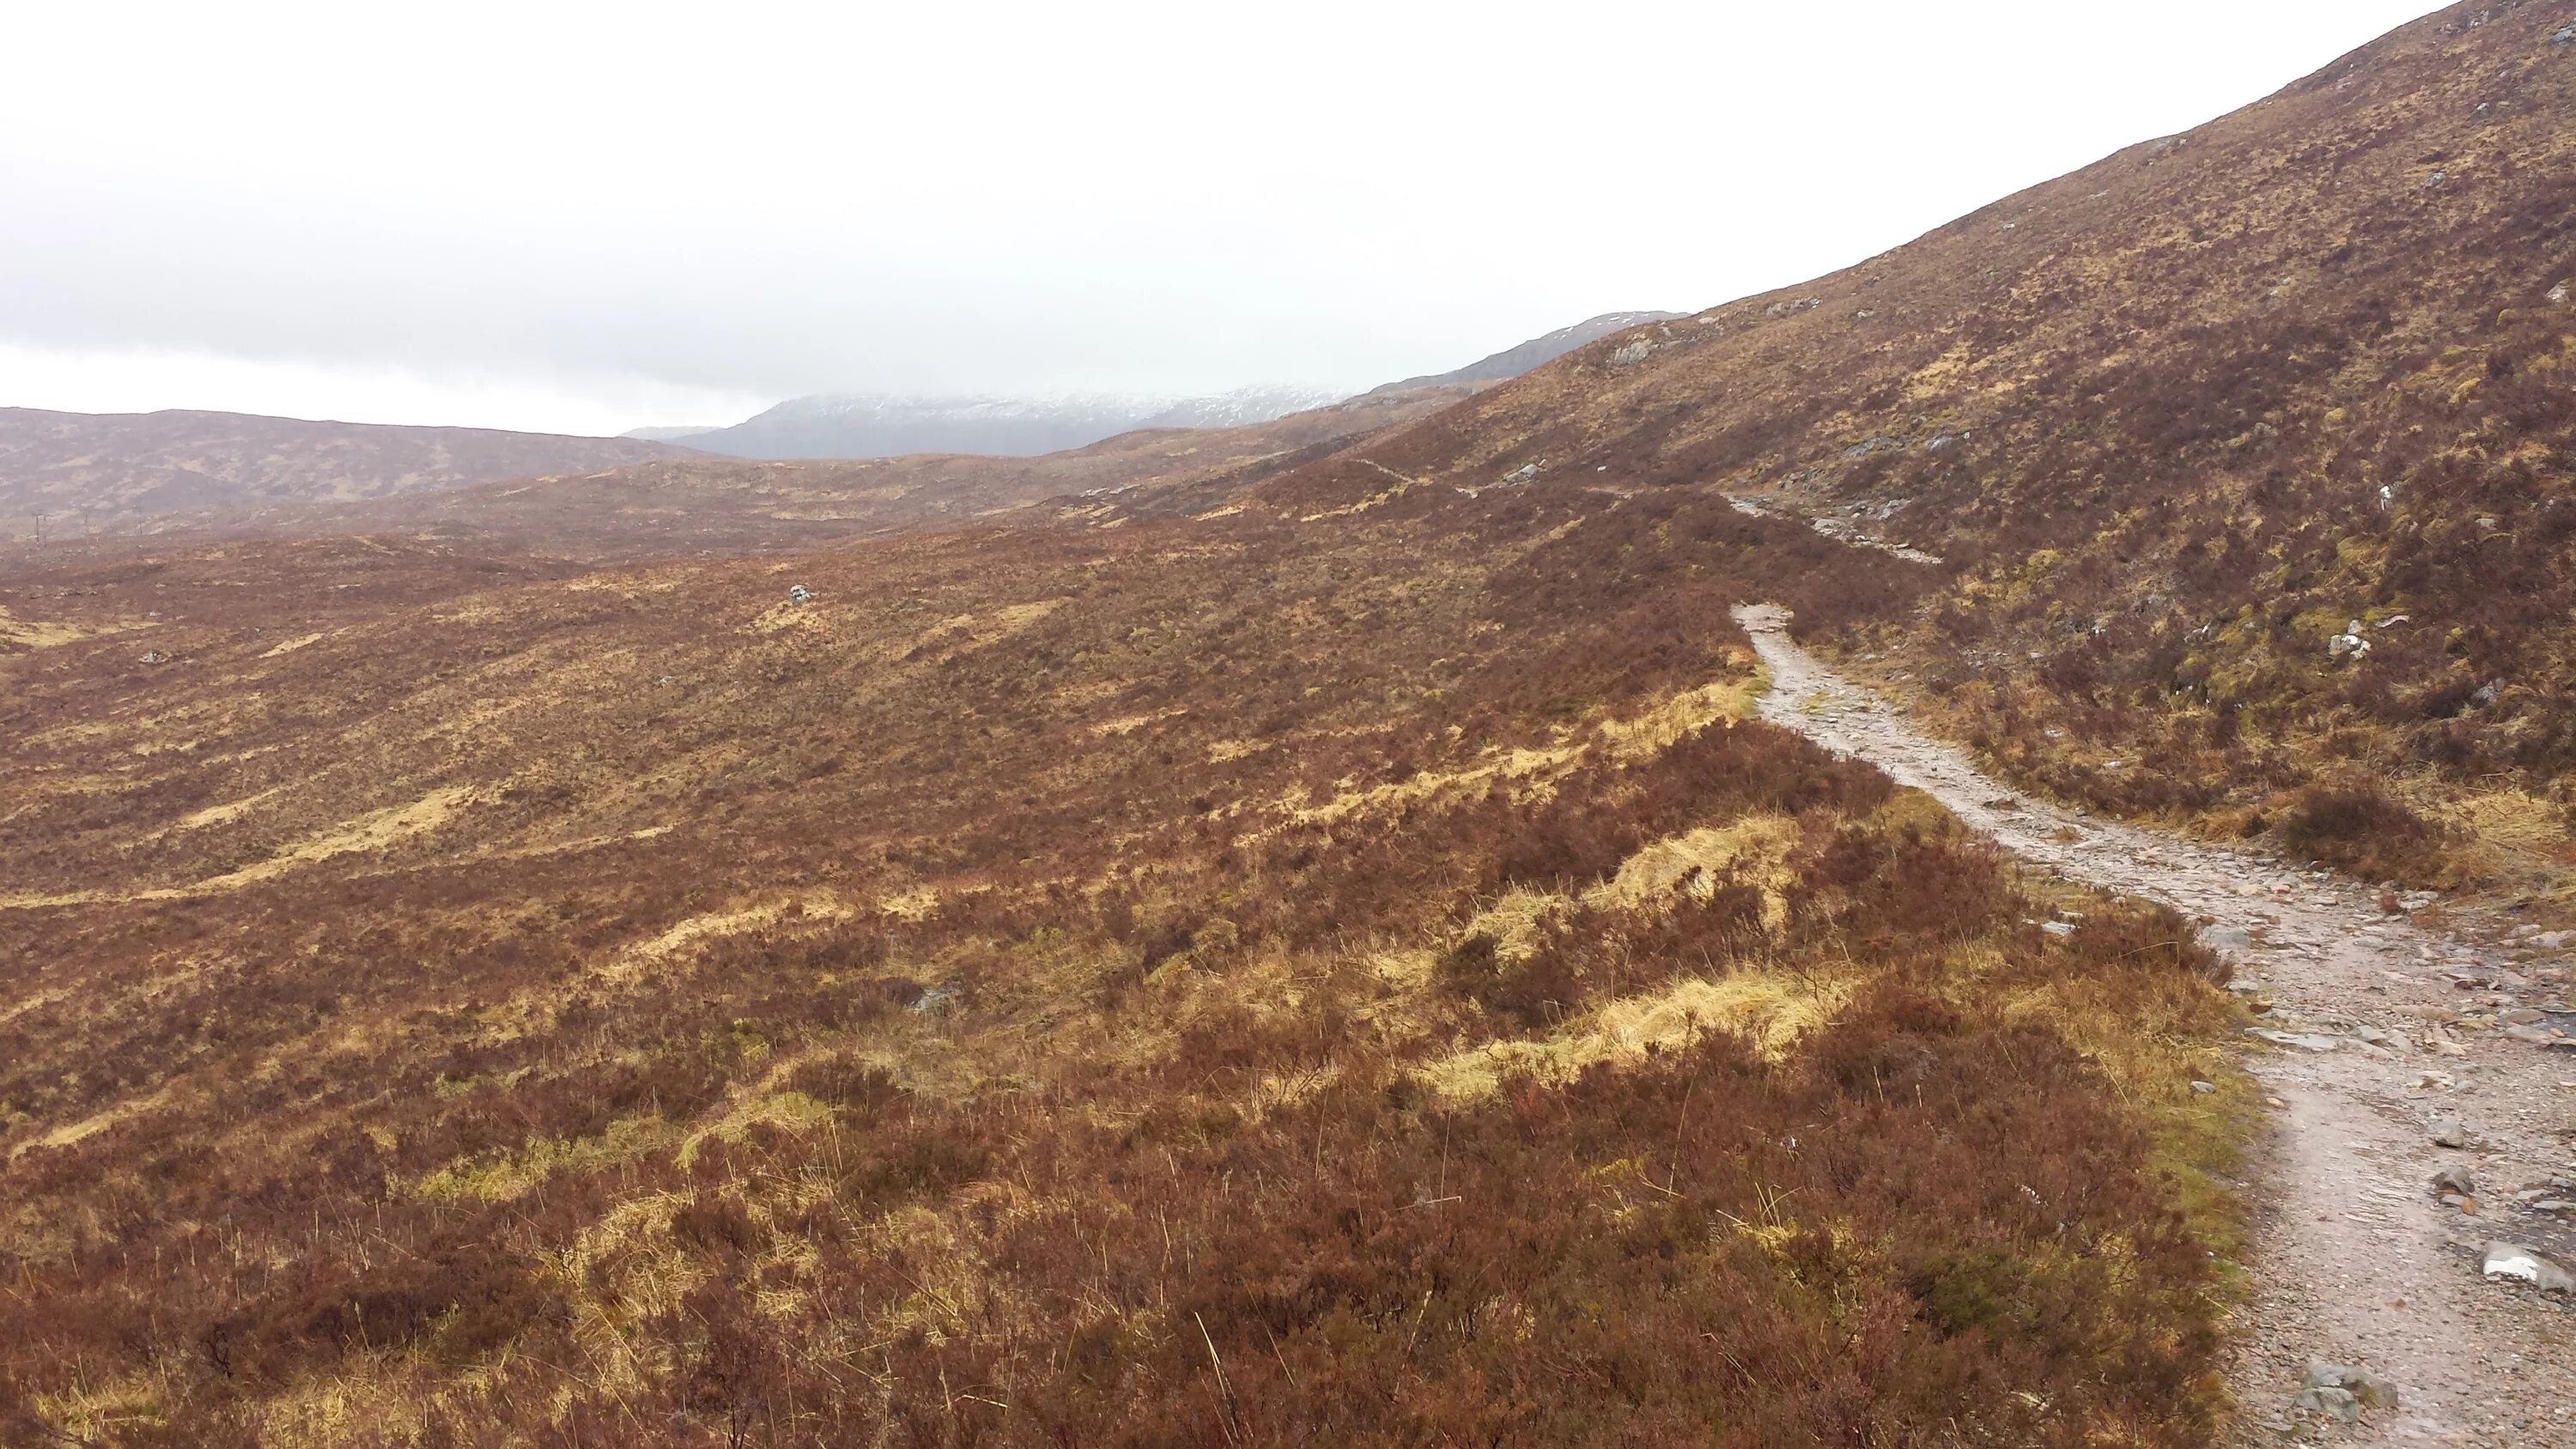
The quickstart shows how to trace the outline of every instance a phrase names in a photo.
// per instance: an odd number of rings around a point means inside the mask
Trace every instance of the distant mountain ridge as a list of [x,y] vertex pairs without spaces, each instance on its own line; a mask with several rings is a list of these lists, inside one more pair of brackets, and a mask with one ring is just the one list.
[[1502,381],[1518,377],[1583,346],[1632,327],[1679,319],[1685,314],[1648,310],[1605,313],[1528,340],[1451,372],[1420,376],[1382,385],[1367,395],[1377,395],[1420,388]]
[[[657,427],[633,429],[626,438],[676,441],[700,451],[761,460],[878,458],[934,453],[1029,457],[1084,447],[1140,428],[1244,428],[1345,400],[1338,390],[1276,384],[1251,386],[1212,396],[1180,397],[1109,393],[1038,397],[972,395],[824,394],[788,400],[736,426],[703,430]],[[1378,397],[1420,389],[1479,385],[1512,379],[1589,343],[1631,327],[1675,319],[1683,314],[1649,310],[1606,313],[1534,338],[1452,371],[1385,384],[1359,396]]]
[[667,442],[718,430],[722,425],[702,425],[650,426],[631,429],[619,434],[619,438],[633,440]]
[[455,427],[361,424],[185,410],[100,415],[0,407],[0,527],[13,536],[34,531],[41,516],[66,534],[157,526],[155,520],[275,506],[381,499],[510,478],[589,471],[690,455],[686,449],[654,441],[578,437]]
[[1093,393],[1040,399],[988,396],[820,395],[788,400],[734,427],[678,435],[687,447],[731,456],[764,459],[893,457],[927,453],[967,453],[991,456],[1034,456],[1085,446],[1136,429],[1231,427],[1265,422],[1340,400],[1339,391],[1295,386],[1255,386],[1205,398]]

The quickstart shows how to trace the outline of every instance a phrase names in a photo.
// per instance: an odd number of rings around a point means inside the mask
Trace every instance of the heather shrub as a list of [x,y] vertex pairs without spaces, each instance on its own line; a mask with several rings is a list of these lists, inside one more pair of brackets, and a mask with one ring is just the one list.
[[2355,772],[2301,788],[2279,819],[2278,836],[2289,850],[2370,878],[2416,879],[2439,865],[2435,853],[2440,837],[2437,828],[2394,797],[2372,777]]

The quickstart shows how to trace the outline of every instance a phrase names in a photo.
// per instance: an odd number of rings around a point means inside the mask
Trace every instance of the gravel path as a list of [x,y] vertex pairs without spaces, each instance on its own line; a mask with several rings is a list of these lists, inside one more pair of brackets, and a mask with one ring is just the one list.
[[[2089,817],[2011,790],[1906,722],[1902,709],[1841,678],[1786,637],[1786,612],[1764,604],[1735,611],[1773,677],[1761,714],[1923,791],[2021,857],[2103,890],[2162,901],[2203,924],[2203,937],[2236,967],[2235,989],[2270,1007],[2247,1065],[2276,1109],[2255,1195],[2261,1205],[2233,1384],[2244,1407],[2240,1443],[2324,1441],[2576,1448],[2576,1302],[2482,1274],[2487,1245],[2501,1239],[2570,1267],[2576,1259],[2576,1190],[2576,1025],[2559,944],[2548,937],[2482,945],[2383,914],[2377,889],[2251,851],[2219,848]],[[2353,1367],[2395,1391],[2396,1405],[2373,1404],[2348,1426],[2335,1409],[2297,1406],[2314,1362]],[[2475,1195],[2446,1204],[2432,1178],[2448,1167],[2470,1174]]]

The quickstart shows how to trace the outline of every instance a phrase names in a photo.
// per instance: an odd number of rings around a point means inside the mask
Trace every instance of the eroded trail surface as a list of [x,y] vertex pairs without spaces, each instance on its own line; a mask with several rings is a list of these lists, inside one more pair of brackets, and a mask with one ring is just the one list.
[[[2552,937],[2483,945],[2382,914],[2376,889],[2249,851],[2213,847],[2082,815],[2017,792],[1980,773],[1962,753],[1913,729],[1899,709],[1843,679],[1788,639],[1784,611],[1757,605],[1735,611],[1774,678],[1762,715],[1921,790],[2023,858],[2103,890],[2161,901],[2204,923],[2203,937],[2236,967],[2236,990],[2273,1005],[2249,1068],[2267,1089],[2275,1127],[2262,1167],[2253,1281],[2235,1382],[2249,1444],[2312,1437],[2341,1441],[2576,1448],[2576,1298],[2484,1273],[2490,1244],[2522,1245],[2560,1266],[2575,1263],[2576,1170],[2576,1022]],[[2337,1394],[2309,1395],[2313,1363],[2351,1367],[2396,1392],[2349,1425]],[[2475,1191],[2447,1203],[2433,1180],[2447,1169],[2465,1173]]]

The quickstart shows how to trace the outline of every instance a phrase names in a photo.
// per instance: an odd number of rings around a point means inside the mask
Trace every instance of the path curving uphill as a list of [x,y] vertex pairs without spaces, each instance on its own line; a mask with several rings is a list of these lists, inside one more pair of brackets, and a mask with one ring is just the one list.
[[[2537,1189],[2545,1203],[2576,1196],[2550,1184],[2576,1177],[2576,1042],[2556,1045],[2551,1025],[2576,1032],[2576,1016],[2542,1014],[2558,993],[2513,970],[2498,951],[2382,915],[2375,889],[2248,850],[2216,847],[2086,816],[2012,789],[1980,772],[1962,752],[1911,727],[1901,709],[1844,679],[1789,639],[1785,610],[1760,604],[1734,611],[1772,676],[1761,715],[1928,794],[2019,857],[2100,889],[2164,902],[2198,921],[2246,988],[2275,1003],[2264,1028],[2275,1035],[2247,1064],[2275,1105],[2235,1381],[2246,1443],[2278,1443],[2314,1429],[2337,1441],[2576,1449],[2576,1295],[2549,1296],[2483,1273],[2487,1245],[2504,1240],[2576,1264],[2576,1214],[2537,1209],[2517,1197]],[[2395,1390],[2396,1405],[2369,1407],[2358,1426],[2292,1402],[2310,1384],[2312,1363],[2348,1366]],[[2442,1203],[2433,1178],[2451,1168],[2469,1174],[2477,1191],[2468,1206]]]

